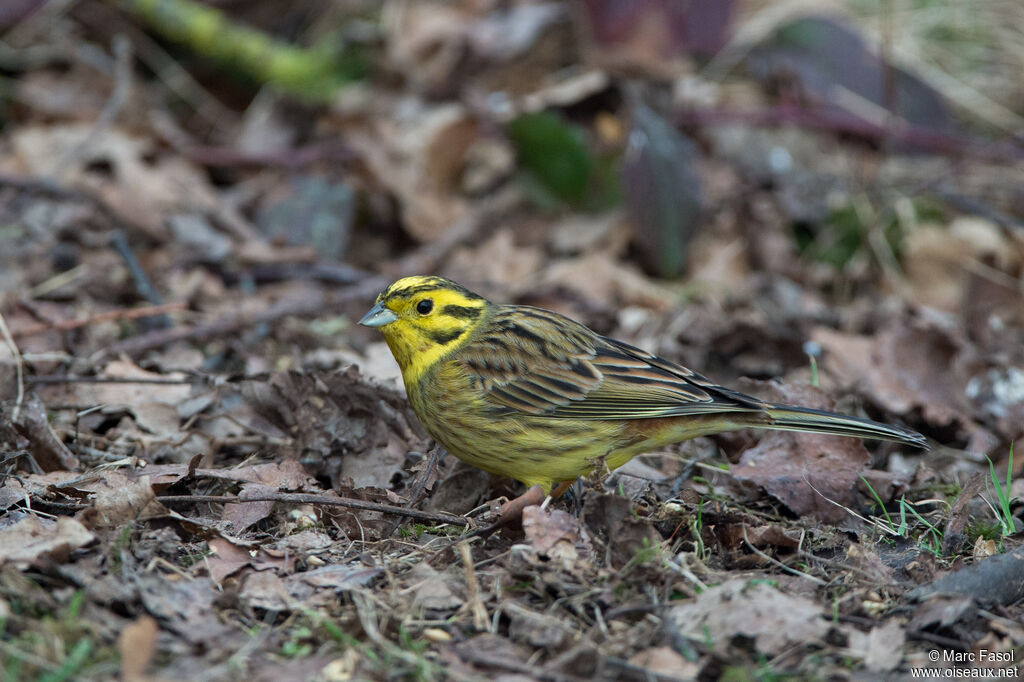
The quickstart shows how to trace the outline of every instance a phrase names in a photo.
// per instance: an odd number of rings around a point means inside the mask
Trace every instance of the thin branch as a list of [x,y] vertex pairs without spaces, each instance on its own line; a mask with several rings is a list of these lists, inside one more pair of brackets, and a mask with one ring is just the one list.
[[469,526],[469,521],[465,518],[449,514],[428,512],[361,500],[333,496],[291,493],[277,493],[241,498],[230,496],[206,495],[189,495],[159,496],[155,498],[162,503],[176,502],[191,503],[204,502],[237,504],[242,503],[265,501],[299,504],[316,504],[330,506],[338,506],[398,515],[438,523],[445,523],[461,526]]
[[125,308],[106,311],[84,318],[39,324],[19,331],[18,337],[32,336],[51,331],[68,331],[103,322],[153,316],[186,309],[186,302],[171,302],[166,304],[133,308]]
[[20,352],[14,340],[6,323],[4,316],[0,313],[0,332],[11,353],[15,363],[17,380],[17,397],[11,413],[10,421],[15,423],[19,421],[19,413],[24,400],[24,371],[22,359]]
[[193,383],[188,379],[181,379],[162,377],[108,377],[73,375],[39,375],[26,377],[29,384],[67,384],[80,383],[103,384],[146,384],[169,385],[187,385]]

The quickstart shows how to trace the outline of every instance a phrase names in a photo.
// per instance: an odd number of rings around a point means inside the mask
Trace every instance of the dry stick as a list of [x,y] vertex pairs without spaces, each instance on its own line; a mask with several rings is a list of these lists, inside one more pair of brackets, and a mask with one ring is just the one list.
[[194,382],[188,379],[179,379],[163,377],[109,377],[74,375],[34,375],[26,378],[29,384],[66,384],[81,383],[104,384],[146,384],[169,385],[188,385]]
[[760,550],[751,543],[747,536],[745,525],[743,528],[743,538],[744,542],[752,552],[790,574],[807,579],[821,586],[828,586],[827,582],[821,579],[788,566],[784,563]]
[[[435,443],[430,449],[427,464],[423,471],[421,471],[414,481],[413,487],[408,501],[405,506],[407,508],[412,508],[418,504],[430,476],[433,472],[444,451],[441,446]],[[398,529],[402,523],[402,519],[397,519],[391,527],[384,533],[383,537],[391,537]]]
[[178,311],[186,309],[186,302],[175,302],[166,304],[133,308],[123,308],[102,312],[85,318],[38,324],[34,326],[23,329],[18,332],[19,337],[33,336],[50,331],[67,331],[107,321],[133,319]]
[[457,545],[459,554],[463,564],[466,577],[467,588],[470,596],[468,605],[472,613],[474,626],[479,632],[486,632],[489,620],[485,606],[480,594],[470,547],[468,541],[462,540]]
[[0,313],[0,331],[13,357],[15,362],[17,381],[17,395],[15,403],[11,413],[10,422],[18,423],[20,410],[24,400],[24,372],[22,358],[19,350],[10,332],[5,320],[4,316]]
[[97,138],[111,127],[130,99],[132,87],[132,77],[133,53],[131,43],[123,35],[115,34],[113,40],[114,68],[113,79],[115,84],[111,93],[87,134],[79,143],[63,152],[54,163],[54,175],[59,179],[64,179],[72,168],[87,155]]
[[[111,239],[111,245],[121,256],[129,270],[135,285],[137,293],[143,298],[155,305],[162,305],[163,301],[160,294],[153,285],[149,277],[135,255],[130,246],[123,230],[114,229]],[[172,327],[172,322],[166,315],[162,314],[154,317],[155,325],[162,329]]]
[[469,525],[469,521],[465,518],[443,513],[434,513],[349,498],[309,494],[287,493],[278,493],[242,498],[231,496],[203,495],[158,496],[156,499],[162,503],[171,502],[185,502],[194,503],[199,502],[230,503],[234,504],[265,501],[301,504],[316,504],[330,506],[338,506],[398,515],[434,522],[463,526]]

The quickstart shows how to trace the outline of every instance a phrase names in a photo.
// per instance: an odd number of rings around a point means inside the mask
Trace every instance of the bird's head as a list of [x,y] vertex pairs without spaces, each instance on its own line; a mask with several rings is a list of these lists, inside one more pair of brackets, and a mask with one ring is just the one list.
[[382,291],[373,306],[358,322],[365,326],[379,328],[401,369],[407,385],[414,381],[440,357],[456,349],[469,340],[470,332],[482,322],[490,304],[487,300],[450,280],[434,276],[410,276],[398,280]]

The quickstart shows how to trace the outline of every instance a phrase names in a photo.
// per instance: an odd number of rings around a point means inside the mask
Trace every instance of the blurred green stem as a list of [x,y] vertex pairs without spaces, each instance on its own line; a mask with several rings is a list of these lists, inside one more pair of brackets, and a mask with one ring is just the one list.
[[189,0],[115,0],[119,5],[166,39],[186,45],[197,54],[237,69],[258,82],[270,84],[284,92],[315,100],[327,99],[345,84],[345,78],[336,55],[328,49],[302,49],[274,39],[261,31],[234,23],[220,10]]

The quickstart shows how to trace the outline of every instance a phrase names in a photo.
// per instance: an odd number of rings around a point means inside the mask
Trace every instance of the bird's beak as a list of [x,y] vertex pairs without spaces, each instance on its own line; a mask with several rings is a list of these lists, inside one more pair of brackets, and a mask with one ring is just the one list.
[[383,306],[382,302],[378,302],[357,322],[361,325],[369,327],[383,327],[397,320],[398,316],[389,309]]

